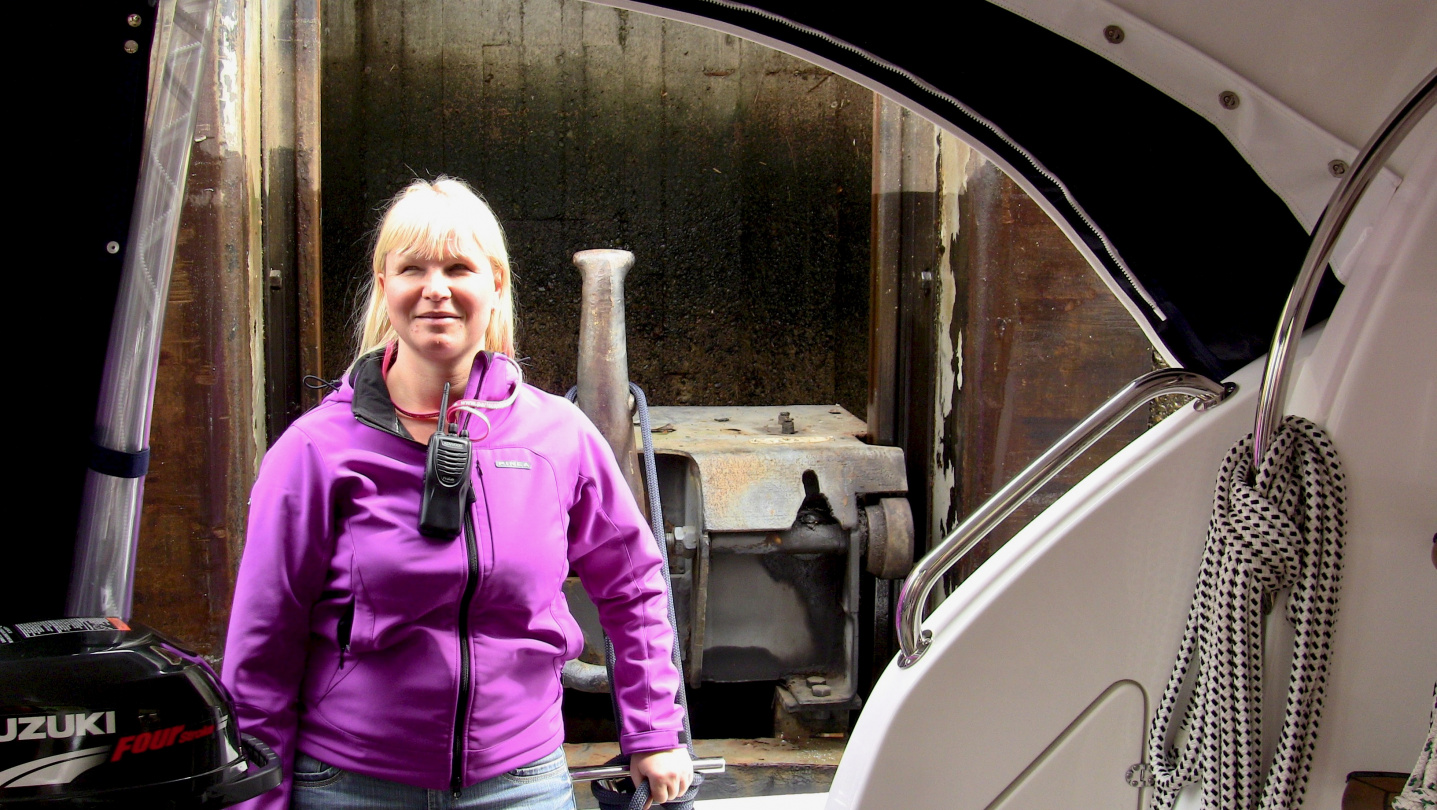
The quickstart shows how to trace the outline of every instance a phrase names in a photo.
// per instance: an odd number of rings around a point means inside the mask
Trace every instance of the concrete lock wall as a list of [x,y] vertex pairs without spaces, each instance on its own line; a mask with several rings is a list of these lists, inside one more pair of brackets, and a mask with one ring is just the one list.
[[529,381],[560,394],[575,382],[580,277],[570,261],[576,249],[621,246],[637,255],[626,285],[631,376],[654,402],[677,404],[841,403],[862,415],[866,395],[869,192],[872,94],[824,70],[764,47],[702,28],[579,1],[511,0],[468,4],[352,0],[325,4],[324,153],[325,356],[331,373],[349,358],[347,326],[357,280],[368,271],[368,241],[379,205],[414,177],[459,176],[483,193],[506,228],[513,260],[520,317],[519,348]]

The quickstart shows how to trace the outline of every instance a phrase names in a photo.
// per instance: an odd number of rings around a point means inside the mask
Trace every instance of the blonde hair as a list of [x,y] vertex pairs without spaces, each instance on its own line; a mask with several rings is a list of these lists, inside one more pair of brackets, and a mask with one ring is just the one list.
[[367,298],[357,330],[358,349],[356,359],[386,345],[398,337],[390,321],[386,302],[377,280],[384,273],[386,257],[393,251],[410,253],[424,259],[433,259],[456,254],[460,245],[469,241],[478,246],[490,263],[499,286],[497,303],[484,336],[484,350],[501,352],[513,358],[515,351],[515,320],[512,276],[502,228],[490,208],[474,190],[461,180],[442,176],[434,181],[416,180],[399,192],[390,202],[381,223],[374,246]]

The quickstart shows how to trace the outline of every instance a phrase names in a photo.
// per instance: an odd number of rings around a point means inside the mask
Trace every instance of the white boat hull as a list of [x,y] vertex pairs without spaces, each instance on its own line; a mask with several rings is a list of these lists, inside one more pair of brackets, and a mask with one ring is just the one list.
[[[856,727],[825,804],[831,810],[902,807],[986,808],[1137,807],[1146,798],[1124,780],[1126,769],[1141,759],[1152,705],[1168,677],[1198,570],[1219,461],[1233,443],[1251,430],[1262,361],[1234,376],[1242,389],[1227,403],[1205,414],[1186,409],[1150,431],[1061,498],[950,595],[924,625],[934,633],[933,647],[909,670],[891,665],[878,683]],[[1428,561],[1437,521],[1437,143],[1431,143],[1367,239],[1347,290],[1324,330],[1306,339],[1308,354],[1288,409],[1326,426],[1342,456],[1349,487],[1347,548],[1342,599],[1328,689],[1305,807],[1336,808],[1350,771],[1410,771],[1426,733],[1433,679],[1437,677],[1437,573]],[[1282,623],[1270,621],[1267,695],[1278,713],[1285,683]],[[1280,714],[1269,712],[1268,729],[1280,723]]]

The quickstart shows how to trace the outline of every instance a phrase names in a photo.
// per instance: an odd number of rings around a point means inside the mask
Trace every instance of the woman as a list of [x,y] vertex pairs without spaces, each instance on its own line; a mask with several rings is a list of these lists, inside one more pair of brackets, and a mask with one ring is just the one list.
[[[391,203],[378,234],[359,354],[337,391],[295,422],[266,454],[253,491],[223,670],[244,730],[268,742],[286,765],[284,785],[254,801],[254,807],[424,807],[438,790],[465,808],[566,808],[574,801],[562,752],[560,666],[582,650],[582,636],[560,590],[570,567],[580,575],[616,648],[614,686],[635,781],[648,780],[655,803],[683,794],[692,776],[674,696],[680,679],[670,660],[672,644],[657,546],[603,439],[576,407],[524,384],[513,360],[513,286],[501,228],[488,207],[461,181],[442,179],[408,185]],[[419,532],[427,443],[437,427],[446,384],[453,393],[447,419],[468,429],[472,492],[457,537],[428,537]]]

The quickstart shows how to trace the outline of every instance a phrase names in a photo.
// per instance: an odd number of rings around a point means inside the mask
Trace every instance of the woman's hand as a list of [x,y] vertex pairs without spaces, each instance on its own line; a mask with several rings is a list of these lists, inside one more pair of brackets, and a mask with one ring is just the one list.
[[631,777],[636,786],[643,781],[648,781],[650,793],[650,804],[661,804],[680,797],[689,789],[693,776],[692,762],[687,749],[682,747],[663,751],[645,752],[632,755],[630,765]]

